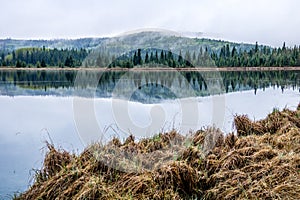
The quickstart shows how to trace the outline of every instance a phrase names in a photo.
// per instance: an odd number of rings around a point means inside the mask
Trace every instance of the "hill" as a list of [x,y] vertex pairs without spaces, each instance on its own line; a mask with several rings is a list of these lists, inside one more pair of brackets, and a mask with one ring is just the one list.
[[145,31],[147,32],[142,32],[124,35],[115,37],[107,38],[95,38],[65,39],[43,40],[28,40],[6,39],[0,39],[0,50],[12,51],[17,49],[24,48],[35,47],[40,48],[44,47],[52,49],[55,48],[74,48],[78,49],[82,48],[87,49],[96,48],[105,48],[112,53],[116,53],[118,54],[129,51],[133,49],[144,48],[156,48],[160,49],[171,50],[176,53],[179,53],[180,50],[184,52],[188,51],[199,51],[201,46],[204,50],[207,46],[207,48],[213,51],[219,51],[221,47],[227,44],[234,46],[238,49],[244,50],[248,50],[252,49],[256,45],[250,44],[238,43],[234,43],[226,41],[217,40],[202,38],[193,38],[181,36],[170,33],[154,31]]
[[[114,53],[119,54],[140,48],[140,49],[153,48],[166,50],[170,50],[174,53],[179,54],[180,51],[185,52],[199,52],[200,48],[204,49],[207,48],[209,52],[215,51],[214,52],[218,53],[224,45],[235,46],[237,50],[248,51],[256,46],[255,44],[233,43],[233,42],[203,38],[194,38],[186,37],[166,32],[149,31],[143,32],[135,33],[117,37],[108,38],[99,46],[107,48],[110,52]],[[260,46],[261,49],[264,46]]]
[[136,32],[119,36],[107,38],[86,38],[71,40],[60,39],[56,40],[14,40],[12,39],[0,40],[0,65],[5,66],[28,67],[78,67],[82,66],[89,67],[112,67],[131,68],[135,66],[154,65],[163,65],[175,68],[177,67],[204,66],[231,67],[269,67],[300,66],[300,49],[297,45],[292,48],[286,47],[284,43],[282,48],[274,48],[257,44],[232,43],[233,42],[203,38],[195,38],[185,37],[172,32],[152,31]]
[[0,39],[0,50],[5,51],[12,52],[10,51],[16,50],[22,48],[30,48],[34,47],[36,48],[40,48],[44,47],[52,49],[54,48],[61,49],[69,49],[73,48],[78,49],[82,48],[87,49],[93,48],[101,44],[105,39],[106,38],[82,38],[80,39],[69,39],[71,40],[65,39],[44,40],[28,40],[8,39]]

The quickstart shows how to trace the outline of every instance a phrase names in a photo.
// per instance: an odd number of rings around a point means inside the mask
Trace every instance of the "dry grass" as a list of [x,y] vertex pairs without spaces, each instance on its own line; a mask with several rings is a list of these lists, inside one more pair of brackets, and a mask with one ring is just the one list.
[[300,103],[296,111],[287,110],[271,112],[265,119],[254,122],[244,115],[235,117],[236,135],[232,133],[225,136],[216,127],[198,131],[185,137],[173,131],[135,142],[134,136],[129,136],[123,144],[116,138],[106,145],[94,144],[90,146],[78,156],[73,155],[61,150],[56,150],[53,146],[48,144],[49,151],[46,155],[42,169],[37,174],[33,185],[17,199],[300,199]]

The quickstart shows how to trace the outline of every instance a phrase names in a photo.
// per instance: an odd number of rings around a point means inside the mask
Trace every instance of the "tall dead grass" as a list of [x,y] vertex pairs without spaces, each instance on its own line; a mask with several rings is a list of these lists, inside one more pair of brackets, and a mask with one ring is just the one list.
[[59,150],[48,144],[48,152],[45,157],[43,167],[37,174],[33,185],[16,199],[164,199],[300,199],[300,103],[296,111],[285,109],[281,111],[274,111],[261,121],[252,121],[245,115],[235,117],[236,134],[231,133],[225,136],[221,131],[215,128],[210,128],[198,131],[191,135],[183,136],[174,131],[157,135],[152,138],[145,139],[135,142],[134,137],[130,135],[123,144],[116,138],[106,145],[94,144],[90,146],[78,156],[72,155],[67,152]]

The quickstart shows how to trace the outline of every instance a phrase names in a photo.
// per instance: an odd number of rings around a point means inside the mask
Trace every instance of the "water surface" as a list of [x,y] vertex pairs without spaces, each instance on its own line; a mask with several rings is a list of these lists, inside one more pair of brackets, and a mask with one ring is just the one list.
[[[79,153],[84,149],[88,142],[85,138],[95,138],[94,133],[90,133],[90,127],[86,127],[86,133],[78,132],[78,122],[74,113],[74,101],[79,98],[92,103],[94,110],[94,114],[98,128],[105,134],[106,140],[116,136],[123,139],[131,133],[139,137],[151,136],[159,131],[167,131],[174,128],[184,134],[192,127],[196,129],[211,125],[215,122],[214,115],[220,115],[222,119],[217,126],[227,133],[234,131],[232,124],[234,114],[247,114],[250,118],[258,120],[263,118],[272,111],[274,107],[281,109],[286,107],[295,110],[300,100],[299,86],[300,82],[299,72],[226,72],[218,74],[214,73],[191,73],[187,72],[179,74],[169,72],[163,73],[127,73],[122,72],[85,74],[89,79],[84,81],[76,82],[76,72],[70,71],[59,72],[47,71],[35,73],[31,71],[13,72],[0,71],[1,80],[0,85],[0,144],[0,198],[9,198],[16,192],[21,192],[27,189],[32,182],[34,170],[40,168],[45,151],[45,141],[52,142],[55,146]],[[197,105],[197,121],[193,124],[182,124],[182,101],[179,97]],[[158,129],[147,129],[143,134],[135,132],[135,128],[149,127],[157,118],[162,125]],[[126,105],[125,115],[118,113],[117,105]],[[100,79],[95,87],[89,80],[93,79]],[[151,111],[158,109],[157,113],[163,113],[159,116],[151,115]],[[120,122],[116,114],[124,116],[124,121]],[[217,111],[218,105],[222,105],[223,113]],[[126,116],[131,120],[124,124]],[[85,120],[90,121],[89,115]]]

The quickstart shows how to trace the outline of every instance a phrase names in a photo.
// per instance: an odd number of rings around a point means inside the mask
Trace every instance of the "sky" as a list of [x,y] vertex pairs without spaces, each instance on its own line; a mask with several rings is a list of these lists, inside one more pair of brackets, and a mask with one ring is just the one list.
[[256,43],[274,46],[282,46],[284,41],[289,46],[300,45],[300,0],[184,0],[163,0],[165,1],[157,0],[0,0],[0,38],[33,39],[45,39],[94,37],[115,36],[124,32],[147,28],[152,28],[165,29],[178,32],[203,32],[205,36],[220,39],[248,43]]

